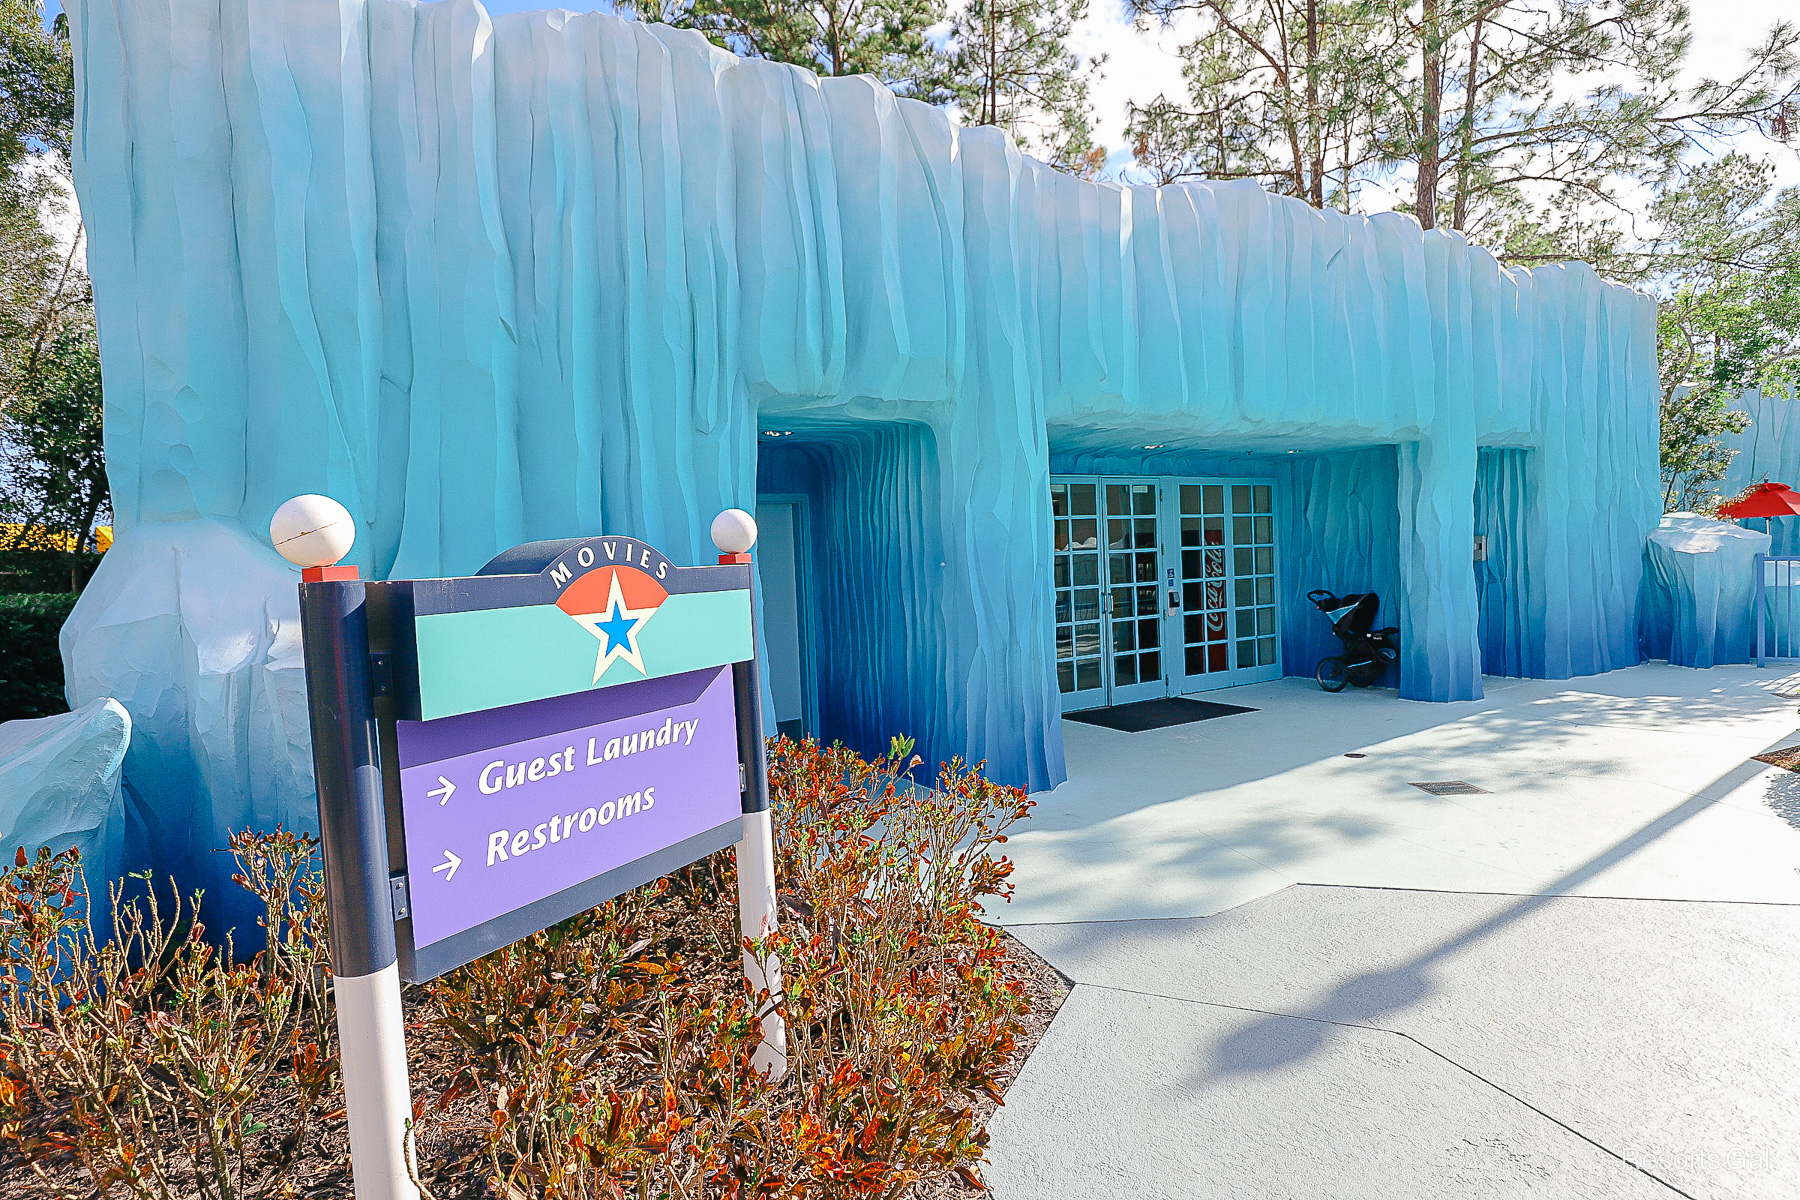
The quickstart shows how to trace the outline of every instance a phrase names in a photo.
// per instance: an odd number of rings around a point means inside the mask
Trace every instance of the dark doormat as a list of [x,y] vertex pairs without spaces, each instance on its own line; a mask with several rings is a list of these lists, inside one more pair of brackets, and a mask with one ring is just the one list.
[[1186,698],[1160,698],[1065,714],[1065,719],[1121,731],[1135,733],[1244,713],[1258,711],[1252,708]]

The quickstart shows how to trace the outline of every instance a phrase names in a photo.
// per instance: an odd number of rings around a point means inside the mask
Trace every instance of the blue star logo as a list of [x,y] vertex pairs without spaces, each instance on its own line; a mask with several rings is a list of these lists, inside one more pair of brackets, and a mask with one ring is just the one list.
[[596,628],[605,633],[606,643],[604,653],[610,656],[622,647],[628,652],[635,650],[632,634],[642,619],[627,615],[622,599],[615,596],[607,619],[596,623]]
[[642,658],[638,638],[644,624],[656,611],[655,607],[632,609],[626,606],[617,573],[612,576],[605,613],[568,614],[603,643],[597,658],[593,679],[596,684],[614,662],[623,660],[641,674],[647,674]]

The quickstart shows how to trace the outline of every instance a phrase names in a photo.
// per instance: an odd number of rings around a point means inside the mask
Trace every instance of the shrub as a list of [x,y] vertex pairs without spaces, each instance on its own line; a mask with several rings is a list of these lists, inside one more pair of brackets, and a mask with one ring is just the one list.
[[125,1194],[158,1200],[197,1195],[205,1200],[242,1200],[274,1194],[302,1148],[304,1135],[336,1075],[334,1028],[324,1009],[324,900],[311,840],[279,832],[269,835],[235,834],[229,847],[241,870],[234,878],[264,900],[264,946],[246,963],[235,962],[231,938],[214,947],[198,918],[199,895],[162,902],[153,886],[129,901],[120,887],[111,894],[113,938],[101,944],[92,933],[78,855],[41,849],[34,860],[19,848],[15,867],[0,879],[0,1139],[11,1140],[42,1173],[46,1159],[75,1158],[99,1195]]
[[770,777],[785,928],[753,950],[781,956],[786,994],[776,999],[788,1022],[790,1071],[773,1084],[751,1067],[765,995],[752,996],[743,980],[735,908],[735,858],[727,852],[453,973],[431,986],[440,1023],[466,1050],[469,1066],[437,1106],[474,1096],[486,1108],[487,1167],[500,1194],[576,1199],[631,1196],[888,1197],[904,1194],[921,1178],[956,1172],[972,1183],[987,1138],[976,1126],[971,1100],[998,1095],[1028,1003],[996,931],[977,920],[978,901],[1009,895],[1011,864],[990,854],[1031,802],[958,762],[947,763],[933,788],[912,787],[910,744],[897,741],[890,755],[869,763],[846,749],[779,739],[771,743]]
[[[1031,802],[955,761],[928,787],[913,786],[910,743],[871,763],[844,749],[772,741],[770,776],[785,927],[755,946],[738,939],[734,854],[723,852],[461,968],[406,996],[425,1194],[556,1200],[638,1197],[899,1197],[920,1180],[954,1174],[973,1184],[986,1139],[972,1111],[977,1097],[998,1097],[1029,1002],[998,932],[977,920],[977,904],[1010,895],[1010,863],[992,853]],[[75,1161],[101,1195],[219,1200],[296,1194],[301,1178],[342,1163],[343,1139],[307,1135],[343,1116],[326,982],[323,899],[312,840],[281,833],[233,837],[239,882],[263,900],[264,943],[245,964],[204,940],[198,902],[114,896],[116,940],[99,946],[84,921],[78,861],[46,851],[0,875],[0,1151],[33,1161],[50,1197]],[[790,1072],[773,1082],[751,1066],[769,1003],[788,1019]],[[745,951],[782,958],[785,995],[751,994],[741,971]]]
[[64,690],[63,668],[58,642],[59,633],[77,598],[73,593],[40,593],[36,594],[0,594],[0,721],[41,717],[68,711]]
[[[102,556],[98,553],[57,549],[12,549],[0,549],[0,594],[77,592],[94,573]],[[6,540],[6,534],[0,530],[0,543]]]

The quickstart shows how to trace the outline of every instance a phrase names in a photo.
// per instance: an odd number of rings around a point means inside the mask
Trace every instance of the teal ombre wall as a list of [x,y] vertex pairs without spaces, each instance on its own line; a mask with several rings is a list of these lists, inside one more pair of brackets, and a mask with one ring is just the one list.
[[[488,14],[469,0],[69,0],[79,88],[74,162],[99,316],[117,540],[63,634],[71,700],[116,695],[134,716],[127,795],[146,856],[226,892],[214,848],[227,827],[313,824],[293,574],[263,543],[270,513],[298,492],[330,493],[361,522],[354,560],[370,576],[463,574],[523,540],[609,532],[636,534],[684,561],[708,560],[707,522],[724,506],[752,506],[759,480],[818,496],[813,522],[828,578],[826,704],[864,744],[911,731],[928,755],[986,758],[995,776],[1041,789],[1064,778],[1052,655],[1047,487],[1053,462],[1166,443],[1175,455],[1266,460],[1283,493],[1294,585],[1380,590],[1403,637],[1401,696],[1444,701],[1481,693],[1480,607],[1471,556],[1480,447],[1528,450],[1516,516],[1533,561],[1529,622],[1542,674],[1586,674],[1637,661],[1633,631],[1643,535],[1656,519],[1654,307],[1578,265],[1510,271],[1454,234],[1422,232],[1408,216],[1323,213],[1245,183],[1134,187],[1077,180],[1021,156],[1000,130],[964,128],[873,83],[730,57],[692,34],[591,13]],[[1286,651],[1304,667],[1329,637],[1290,600]],[[793,448],[759,449],[758,429],[795,430]]]

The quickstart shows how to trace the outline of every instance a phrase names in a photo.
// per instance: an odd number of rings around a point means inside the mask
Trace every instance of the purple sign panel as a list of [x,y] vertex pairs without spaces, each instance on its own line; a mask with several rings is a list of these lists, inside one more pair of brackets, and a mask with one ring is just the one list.
[[[731,669],[722,667],[611,689],[606,697],[579,696],[478,712],[431,722],[399,722],[397,737],[413,946],[422,949],[558,896],[619,868],[720,830],[740,815],[739,767]],[[460,961],[524,935],[530,928],[473,945]],[[653,873],[660,874],[717,847],[710,845]],[[539,928],[570,914],[540,910]],[[572,913],[599,901],[600,895],[569,909]]]

